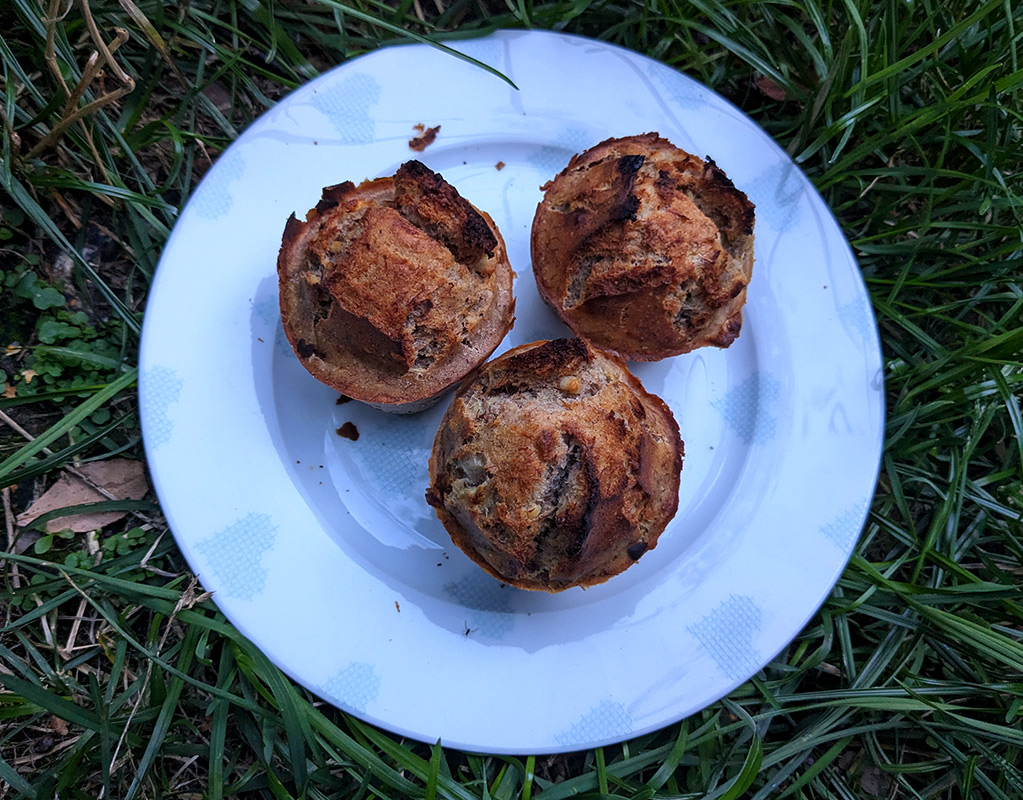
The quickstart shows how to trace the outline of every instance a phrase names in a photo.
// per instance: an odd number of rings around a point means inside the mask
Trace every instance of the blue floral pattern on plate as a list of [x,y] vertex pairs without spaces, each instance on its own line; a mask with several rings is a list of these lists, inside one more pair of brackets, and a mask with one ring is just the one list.
[[785,232],[798,226],[801,216],[800,202],[806,193],[807,185],[804,176],[793,163],[775,164],[744,185],[744,191],[756,205],[756,219],[768,222],[779,232]]
[[760,630],[762,621],[761,610],[749,597],[732,595],[696,624],[688,627],[689,631],[708,652],[724,674],[733,679],[743,679],[755,672],[760,665],[760,657],[753,645],[754,636]]
[[444,585],[445,592],[464,608],[467,619],[465,623],[470,634],[475,633],[487,638],[498,639],[510,632],[514,626],[515,616],[510,603],[510,596],[515,590],[501,584],[496,580],[481,571],[469,573],[457,581],[449,582]]
[[855,298],[838,307],[838,315],[843,325],[857,336],[860,342],[865,344],[877,336],[877,329],[872,309],[869,303],[860,298]]
[[239,151],[230,148],[220,156],[200,185],[194,197],[190,200],[189,205],[199,216],[213,220],[223,217],[230,212],[233,202],[231,191],[231,185],[242,178],[246,167],[246,161]]
[[354,456],[363,472],[372,477],[379,491],[397,496],[404,496],[412,493],[419,494],[427,481],[425,467],[430,449],[422,443],[422,423],[416,417],[401,417],[396,415],[388,418],[386,426],[366,426],[360,432],[359,448]]
[[556,145],[545,145],[538,148],[529,159],[529,163],[543,176],[547,179],[553,179],[555,175],[566,167],[571,157],[587,149],[595,144],[589,131],[580,127],[573,126],[565,129],[559,133]]
[[554,738],[558,743],[569,747],[582,742],[621,740],[629,737],[634,729],[633,719],[624,705],[618,702],[603,700],[568,728],[554,734]]
[[495,68],[500,69],[503,61],[504,49],[499,42],[489,39],[480,39],[464,42],[453,42],[452,47],[467,56]]
[[775,436],[777,425],[776,403],[780,395],[780,385],[776,379],[769,375],[757,370],[727,392],[723,398],[711,401],[712,407],[718,409],[727,423],[745,444],[762,444]]
[[849,552],[854,548],[862,530],[864,517],[866,510],[862,503],[848,507],[834,519],[826,524],[821,529],[825,536],[844,552]]
[[145,404],[144,410],[146,422],[146,447],[148,451],[154,451],[165,445],[170,441],[174,428],[174,420],[171,412],[174,406],[179,402],[183,386],[183,381],[179,374],[173,369],[161,366],[148,367],[142,376],[142,382],[145,386],[144,400]]
[[343,80],[336,82],[325,88],[318,89],[311,94],[311,104],[328,118],[344,144],[364,144],[372,141],[375,133],[375,122],[370,113],[379,101],[381,92],[379,84],[372,76],[361,73],[355,73]]
[[263,563],[263,555],[274,547],[278,529],[268,514],[250,513],[241,519],[198,543],[195,547],[206,559],[213,574],[217,580],[217,594],[229,595],[240,600],[251,600],[263,591],[268,571]]
[[352,662],[333,675],[329,681],[322,686],[322,692],[337,699],[356,712],[364,712],[370,704],[376,700],[381,686],[381,678],[372,664],[361,662]]
[[706,105],[705,90],[686,76],[663,65],[659,65],[648,72],[651,78],[661,93],[671,99],[676,106],[685,109],[698,109]]

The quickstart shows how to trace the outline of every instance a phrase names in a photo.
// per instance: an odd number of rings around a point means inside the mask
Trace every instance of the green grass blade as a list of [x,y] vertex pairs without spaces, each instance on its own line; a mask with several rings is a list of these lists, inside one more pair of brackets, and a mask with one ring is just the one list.
[[[133,800],[138,793],[143,790],[145,780],[156,757],[168,733],[173,720],[177,712],[178,701],[186,683],[179,677],[172,676],[161,706],[156,722],[150,734],[146,748],[135,769],[135,775],[125,796],[125,800]],[[198,636],[198,628],[189,628],[186,633],[182,643],[181,654],[176,664],[178,671],[182,674],[187,674],[194,654],[194,649]]]
[[137,378],[137,370],[133,368],[117,378],[80,405],[44,433],[0,463],[0,485],[7,485],[5,481],[16,467],[20,466],[93,413],[105,403],[130,386],[134,384]]
[[458,59],[473,65],[499,78],[514,89],[519,89],[512,80],[498,70],[459,51],[431,38],[393,24],[380,18],[362,11],[352,6],[333,0],[317,0],[317,2],[337,10],[343,15],[352,17],[379,27],[391,33],[418,43],[426,44]]
[[283,718],[286,740],[297,791],[301,795],[307,791],[308,777],[306,762],[306,750],[309,742],[313,739],[306,713],[306,705],[293,686],[273,664],[256,648],[246,640],[239,640],[239,645],[253,665],[250,679],[257,677],[268,686]]
[[425,784],[424,795],[424,800],[436,800],[441,764],[443,757],[443,749],[439,740],[431,747],[431,755]]
[[34,683],[14,676],[0,673],[0,683],[4,688],[44,709],[58,717],[86,729],[96,731],[100,726],[99,720],[96,715],[76,705],[69,700],[49,691]]
[[37,797],[36,789],[24,780],[1,756],[0,759],[0,779],[4,782],[12,789],[18,793],[21,797],[33,799]]

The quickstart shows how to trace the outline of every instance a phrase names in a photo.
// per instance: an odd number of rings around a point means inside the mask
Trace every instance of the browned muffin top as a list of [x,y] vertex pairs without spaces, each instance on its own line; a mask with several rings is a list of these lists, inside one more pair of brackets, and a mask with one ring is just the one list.
[[566,169],[544,187],[545,193],[534,218],[531,242],[534,271],[541,296],[577,334],[633,360],[656,360],[707,345],[727,346],[738,336],[746,288],[752,274],[754,207],[713,162],[689,154],[653,133],[606,141],[571,159]]
[[600,583],[624,570],[655,545],[660,534],[677,509],[682,447],[677,426],[668,407],[659,398],[646,392],[620,359],[596,349],[579,339],[561,339],[520,346],[488,363],[458,390],[439,428],[430,460],[431,485],[426,496],[457,545],[493,576],[521,588],[554,591]]
[[319,203],[301,223],[293,215],[286,226],[278,266],[283,324],[296,353],[314,376],[347,395],[394,411],[416,411],[486,358],[511,326],[513,310],[511,284],[513,276],[502,239],[492,220],[459,195],[451,185],[416,160],[401,166],[394,177],[327,187]]

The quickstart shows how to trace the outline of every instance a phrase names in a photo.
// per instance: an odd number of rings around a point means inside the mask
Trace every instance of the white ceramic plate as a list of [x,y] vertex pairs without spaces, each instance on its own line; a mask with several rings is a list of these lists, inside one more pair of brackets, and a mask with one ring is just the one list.
[[[712,703],[757,672],[799,632],[830,592],[857,541],[876,479],[883,428],[881,361],[874,318],[854,258],[826,205],[794,164],[750,119],[700,84],[645,57],[594,41],[549,33],[506,32],[455,46],[512,78],[518,91],[487,72],[426,46],[396,46],[354,60],[298,89],[259,119],[220,157],[183,211],[164,252],[148,305],[142,344],[140,394],[146,448],[160,500],[184,555],[228,618],[290,676],[335,705],[394,732],[469,750],[516,753],[570,751],[618,741],[665,726]],[[678,513],[653,552],[606,585],[552,596],[515,590],[489,578],[455,548],[425,501],[428,451],[445,404],[406,419],[348,403],[304,372],[282,335],[274,264],[285,220],[314,206],[324,185],[392,174],[402,162],[417,156],[496,219],[517,273],[517,324],[499,349],[567,332],[538,298],[530,268],[528,236],[540,189],[576,153],[604,139],[653,130],[693,153],[711,156],[757,205],[756,262],[741,337],[730,349],[704,351],[634,368],[647,388],[667,400],[681,427],[686,453]],[[435,143],[418,155],[407,146],[417,123],[442,126]],[[348,420],[358,427],[357,442],[334,433]]]

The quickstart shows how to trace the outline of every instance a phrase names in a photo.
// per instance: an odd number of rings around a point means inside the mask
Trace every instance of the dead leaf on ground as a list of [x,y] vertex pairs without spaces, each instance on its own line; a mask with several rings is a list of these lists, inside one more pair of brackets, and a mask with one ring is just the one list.
[[52,715],[49,721],[49,727],[54,733],[60,736],[64,736],[68,735],[69,729],[66,721],[58,716]]
[[231,94],[223,85],[218,82],[212,82],[202,91],[212,103],[222,112],[226,111],[232,107],[233,101]]
[[[141,461],[128,459],[113,459],[85,464],[77,469],[96,485],[101,487],[116,498],[138,500],[144,497],[149,488]],[[60,509],[82,504],[97,502],[109,499],[77,476],[63,472],[55,484],[15,519],[19,526],[29,525],[41,515]],[[80,533],[100,529],[123,518],[127,512],[112,511],[107,512],[75,514],[51,519],[45,525],[47,532],[52,533],[64,530]]]
[[860,787],[867,793],[875,797],[890,797],[895,782],[893,777],[881,769],[871,765],[865,765],[860,776]]
[[755,79],[755,84],[760,91],[767,96],[777,101],[785,101],[789,99],[786,90],[772,79],[766,76],[762,76]]

